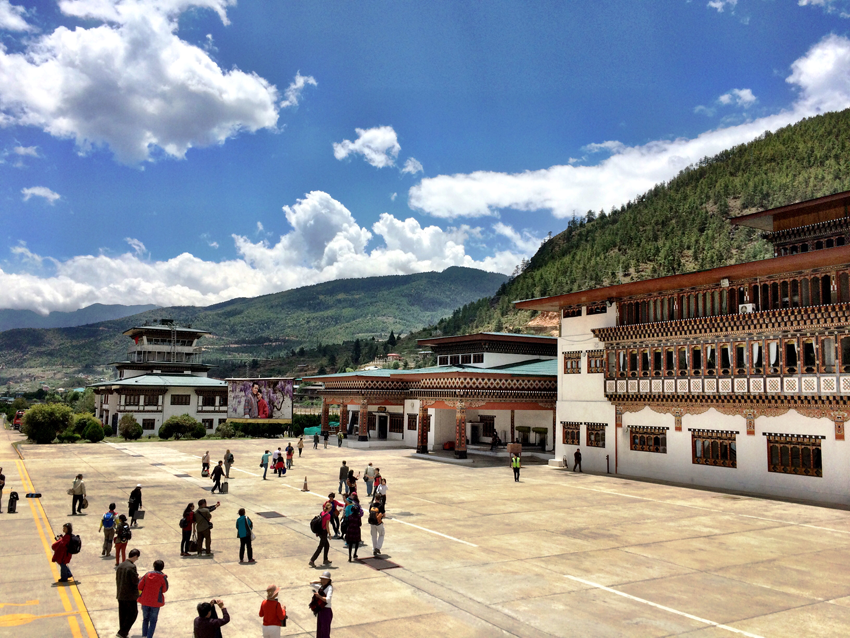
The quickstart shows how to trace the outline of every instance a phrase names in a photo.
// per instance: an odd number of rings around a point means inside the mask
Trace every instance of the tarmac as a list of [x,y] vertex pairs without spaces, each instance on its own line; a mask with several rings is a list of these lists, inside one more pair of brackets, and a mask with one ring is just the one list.
[[[688,636],[697,637],[850,636],[850,511],[561,470],[540,464],[528,465],[515,483],[510,468],[489,462],[476,466],[427,462],[406,450],[362,450],[308,445],[287,476],[263,481],[260,454],[287,441],[247,439],[24,446],[22,462],[10,445],[21,435],[0,429],[0,464],[7,479],[0,519],[0,637],[113,637],[118,629],[114,557],[101,558],[100,518],[111,500],[126,514],[129,490],[141,482],[146,516],[134,530],[129,548],[141,549],[140,576],[161,558],[170,583],[155,635],[164,638],[191,637],[196,603],[222,597],[233,619],[222,630],[223,637],[262,636],[258,611],[268,584],[277,584],[289,617],[284,636],[315,636],[309,585],[323,570],[307,566],[317,541],[308,524],[330,492],[336,490],[341,459],[359,473],[371,460],[388,480],[388,516],[383,558],[398,566],[379,570],[362,563],[348,563],[342,540],[332,540],[333,636],[389,638],[530,636]],[[235,454],[228,494],[212,496],[223,505],[213,513],[213,557],[180,558],[178,522],[186,503],[209,497],[210,480],[200,477],[200,457],[207,449],[217,461],[227,447]],[[58,569],[50,562],[52,535],[71,520],[84,545],[69,567],[80,584],[56,588]],[[235,523],[238,507],[245,507],[256,531],[255,564],[239,564]],[[85,476],[90,506],[84,516],[70,516],[69,486],[77,472]],[[39,499],[20,499],[17,514],[5,513],[11,491],[42,493]],[[364,517],[362,558],[371,557],[369,529]],[[141,636],[141,614],[130,635]],[[306,475],[309,491],[301,491]]]

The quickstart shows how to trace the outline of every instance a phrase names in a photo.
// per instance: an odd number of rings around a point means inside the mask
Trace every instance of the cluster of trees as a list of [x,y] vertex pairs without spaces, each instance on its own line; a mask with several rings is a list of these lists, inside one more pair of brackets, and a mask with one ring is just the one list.
[[75,414],[70,406],[59,403],[46,403],[35,405],[28,409],[23,418],[22,431],[31,440],[39,444],[47,444],[58,438],[60,442],[75,442],[83,438],[92,442],[102,441],[105,436],[111,435],[111,430],[108,426],[104,426],[93,416],[87,413]]
[[813,117],[705,159],[619,208],[572,218],[563,232],[544,242],[536,254],[516,271],[516,276],[501,286],[495,295],[464,305],[434,326],[434,331],[449,335],[482,330],[522,331],[534,313],[513,309],[511,301],[561,294],[598,287],[704,269],[772,257],[772,249],[753,229],[730,226],[729,217],[850,190],[850,110]]

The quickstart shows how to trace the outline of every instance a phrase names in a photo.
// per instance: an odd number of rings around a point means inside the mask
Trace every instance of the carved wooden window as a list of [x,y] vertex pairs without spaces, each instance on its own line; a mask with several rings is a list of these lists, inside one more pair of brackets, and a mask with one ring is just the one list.
[[188,394],[172,394],[170,397],[170,405],[190,405],[191,396]]
[[564,444],[569,445],[580,445],[580,430],[581,422],[561,422],[562,428],[562,439]]
[[679,376],[687,376],[688,368],[688,349],[685,345],[678,348],[678,372]]
[[771,282],[769,291],[770,299],[770,308],[774,310],[780,308],[780,295],[779,286],[778,282]]
[[821,303],[825,305],[833,303],[831,287],[831,279],[829,275],[825,275],[820,278],[821,288]]
[[702,374],[703,352],[701,346],[692,346],[691,351],[690,362],[691,374],[695,376],[699,376]]
[[649,377],[652,371],[651,368],[650,353],[649,349],[640,349],[640,367],[641,372],[640,373],[642,377]]
[[389,432],[403,434],[403,415],[399,414],[389,414]]
[[766,366],[768,374],[780,374],[780,358],[781,354],[780,343],[778,340],[767,340],[765,343]]
[[841,337],[839,342],[840,352],[840,358],[841,372],[850,372],[850,337]]
[[780,284],[780,304],[781,308],[785,309],[790,308],[790,300],[789,281],[782,281]]
[[585,423],[586,435],[586,447],[592,447],[605,448],[605,438],[606,424],[602,423]]
[[604,372],[604,350],[595,350],[593,351],[588,351],[587,356],[587,372],[592,374]]
[[765,433],[767,441],[768,459],[768,471],[773,472],[818,477],[822,477],[822,465],[821,440],[825,437]]
[[[760,341],[750,341],[751,353],[751,372],[754,374],[762,374],[764,366],[764,344]],[[745,374],[747,370],[743,369],[739,372],[736,364],[736,374]]]
[[482,353],[474,353],[472,356],[472,363],[475,364],[483,364],[484,362],[484,354]]
[[214,396],[206,395],[201,397],[201,406],[206,407],[216,407],[216,397]]
[[736,432],[732,431],[692,430],[692,463],[720,467],[737,468]]
[[438,366],[445,366],[449,365],[449,357],[447,356],[439,356],[438,359]]
[[663,367],[663,352],[661,348],[656,348],[652,350],[653,364],[653,370],[652,375],[657,377],[662,375]]
[[629,377],[637,377],[639,372],[638,367],[638,351],[635,349],[633,349],[628,352],[628,365]]
[[142,419],[142,429],[146,431],[151,431],[155,429],[155,419]]
[[632,426],[630,429],[630,449],[634,451],[641,451],[666,454],[667,450],[666,440],[666,436],[668,428],[664,427],[640,426]]
[[465,355],[461,355],[461,364],[463,365],[467,365],[472,363],[472,355],[470,354],[463,354]]
[[450,365],[455,366],[461,365],[460,364],[460,355],[451,355],[449,359]]
[[814,338],[802,338],[802,355],[800,363],[800,368],[803,373],[813,373],[817,372],[816,342]]
[[607,313],[607,303],[602,302],[600,303],[590,304],[586,306],[585,312],[589,317],[590,315],[603,314]]
[[841,272],[837,278],[837,283],[838,303],[844,303],[850,301],[850,280],[846,272]]
[[835,338],[831,337],[822,337],[820,341],[821,352],[820,363],[820,372],[825,373],[833,373],[836,371],[835,364],[835,357],[836,353],[835,349],[836,345]]
[[136,406],[140,405],[140,395],[135,394],[133,395],[125,395],[124,405],[129,406]]
[[569,306],[571,307],[566,307],[562,309],[562,318],[568,318],[581,316],[582,311],[580,306]]
[[801,306],[806,307],[811,305],[810,288],[810,283],[808,279],[802,279],[800,282],[800,288]]
[[799,369],[799,347],[797,339],[787,339],[783,341],[784,358],[783,373],[786,374],[796,374]]
[[665,348],[665,376],[675,376],[675,352],[674,348]]
[[617,351],[618,372],[618,376],[623,377],[627,376],[627,370],[626,365],[627,363],[626,358],[627,354],[625,350]]
[[615,351],[609,351],[607,354],[608,363],[607,368],[607,378],[614,378],[616,375],[616,360],[617,356]]
[[418,423],[418,414],[407,414],[407,431],[416,431]]
[[570,352],[564,352],[564,374],[580,374],[581,370],[581,351],[574,351]]
[[705,349],[705,368],[707,376],[716,374],[717,362],[717,347],[713,344],[706,344]]
[[719,365],[720,369],[719,371],[721,375],[727,375],[731,374],[732,366],[731,344],[727,343],[719,344]]
[[800,307],[800,300],[799,281],[795,279],[791,281],[790,286],[790,301],[791,307],[795,308]]
[[369,413],[367,419],[367,424],[368,430],[372,431],[376,430],[376,415],[373,413]]
[[214,425],[214,420],[212,419],[202,419],[201,422],[205,429],[209,430],[213,429]]
[[482,423],[482,437],[493,437],[495,433],[495,416],[489,415],[479,415],[479,419]]

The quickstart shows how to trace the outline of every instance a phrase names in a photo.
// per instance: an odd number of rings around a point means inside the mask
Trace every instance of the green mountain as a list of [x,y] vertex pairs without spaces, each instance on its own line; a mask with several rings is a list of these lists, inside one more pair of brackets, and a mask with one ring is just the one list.
[[519,275],[501,287],[495,296],[487,297],[461,307],[448,318],[439,322],[432,331],[453,334],[487,330],[535,331],[558,325],[553,321],[513,308],[511,301],[560,294],[608,285],[710,268],[771,257],[772,249],[753,229],[730,226],[729,217],[850,190],[850,110],[812,117],[721,153],[688,168],[666,184],[661,184],[625,205],[608,211],[589,211],[584,217],[571,219],[566,230],[545,242]]
[[201,342],[208,349],[207,362],[240,358],[275,358],[303,347],[314,348],[320,343],[337,343],[356,339],[387,338],[390,332],[407,333],[433,323],[449,314],[460,305],[494,293],[507,279],[505,275],[452,266],[441,273],[431,272],[408,275],[339,280],[249,299],[237,299],[207,307],[181,307],[159,308],[129,317],[77,327],[54,329],[16,329],[0,333],[0,367],[23,368],[62,366],[66,368],[89,368],[125,358],[129,342],[121,333],[129,327],[164,318],[206,329],[212,333]]
[[117,304],[108,305],[100,304],[93,304],[84,308],[69,312],[55,311],[43,316],[29,310],[0,309],[0,331],[21,328],[53,328],[72,327],[126,317],[157,308],[154,304],[128,306]]

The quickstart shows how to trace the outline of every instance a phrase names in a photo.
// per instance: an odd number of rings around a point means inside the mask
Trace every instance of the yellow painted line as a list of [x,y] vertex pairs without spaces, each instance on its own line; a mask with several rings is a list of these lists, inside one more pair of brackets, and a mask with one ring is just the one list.
[[18,626],[32,622],[39,619],[59,617],[69,617],[80,613],[77,611],[71,611],[69,612],[64,612],[40,615],[28,614],[16,614],[0,615],[0,627],[7,627]]
[[[47,516],[39,499],[26,499],[29,501],[34,520],[47,557],[50,562],[51,571],[57,580],[59,576],[59,568],[52,560],[52,554],[51,543],[46,539],[55,537]],[[66,589],[70,589],[87,634],[89,638],[97,638],[97,633],[75,582]],[[36,491],[27,471],[23,461],[16,461],[25,489],[30,492]],[[77,618],[70,615],[68,619],[72,635],[76,638],[83,638]],[[58,592],[64,608],[66,612],[71,612],[73,608],[64,587],[59,587]]]

